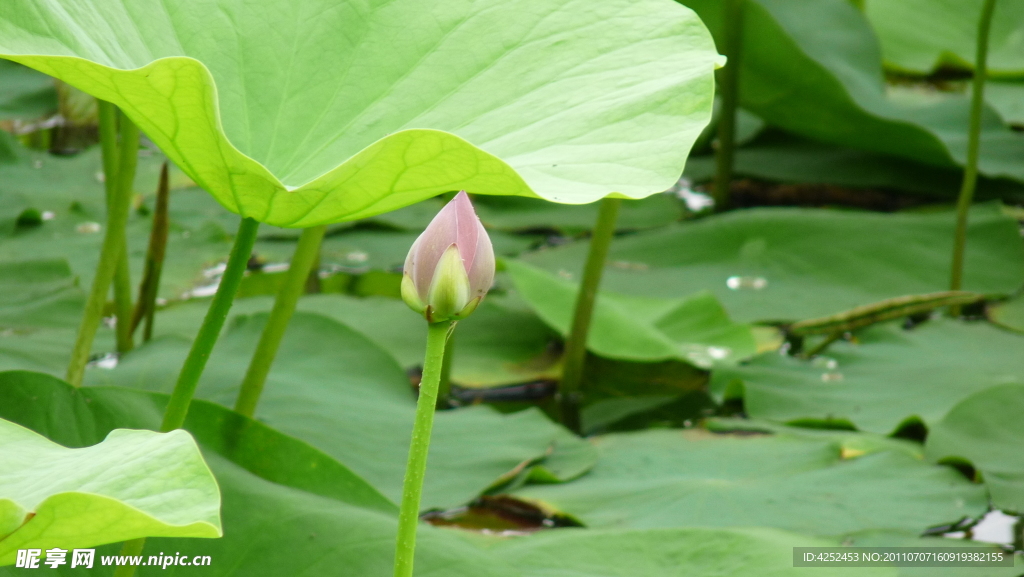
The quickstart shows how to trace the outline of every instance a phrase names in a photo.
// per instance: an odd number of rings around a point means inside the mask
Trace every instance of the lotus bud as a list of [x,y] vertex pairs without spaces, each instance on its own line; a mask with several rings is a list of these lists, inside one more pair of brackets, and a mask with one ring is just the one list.
[[491,286],[495,270],[495,259],[491,242],[466,193],[462,191],[439,212],[411,247],[404,266],[401,291],[403,299],[410,307],[432,323],[465,318],[477,307]]

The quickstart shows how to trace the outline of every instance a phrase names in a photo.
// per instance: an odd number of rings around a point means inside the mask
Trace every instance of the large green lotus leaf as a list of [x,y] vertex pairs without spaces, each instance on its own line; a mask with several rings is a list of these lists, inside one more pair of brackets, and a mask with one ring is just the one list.
[[592,439],[599,452],[598,464],[586,475],[567,484],[528,486],[515,493],[572,515],[591,528],[740,527],[759,526],[791,530],[805,534],[836,537],[868,529],[920,533],[928,527],[982,514],[988,505],[983,488],[968,481],[952,468],[930,465],[902,451],[880,451],[844,460],[840,442],[778,435],[718,435],[702,430],[652,430],[634,433],[611,434]]
[[[144,557],[170,551],[212,556],[211,573],[228,576],[278,576],[304,573],[333,576],[364,575],[371,577],[390,575],[395,525],[394,515],[374,508],[375,499],[359,498],[350,472],[305,444],[208,402],[194,401],[186,425],[204,450],[222,491],[225,537],[215,540],[148,539]],[[791,567],[790,547],[833,544],[771,529],[689,529],[614,531],[564,530],[511,539],[496,539],[421,525],[418,537],[417,574],[476,577],[575,577],[579,575],[658,577],[685,574],[739,577],[753,573],[781,577],[806,573]],[[13,419],[68,445],[77,446],[101,439],[111,427],[157,423],[167,396],[123,389],[92,387],[78,390],[54,379],[28,373],[0,375],[0,416]],[[196,568],[142,566],[138,575],[195,574]],[[90,572],[62,566],[57,575],[110,574],[99,567]],[[97,565],[105,555],[117,555],[118,545],[97,550]],[[866,575],[890,576],[886,570],[861,570]],[[16,575],[18,570],[0,568],[0,575]],[[814,574],[826,577],[842,574],[821,570]]]
[[[866,15],[878,36],[884,60],[887,65],[898,70],[926,75],[943,66],[950,66],[969,70],[975,67],[978,25],[984,0],[865,0],[864,5]],[[1019,0],[1002,0],[996,2],[989,38],[989,49],[987,63],[989,74],[1024,76],[1024,3]]]
[[968,461],[981,472],[996,507],[1010,511],[1024,512],[1024,429],[1024,384],[1007,384],[986,389],[969,396],[950,410],[948,414],[931,429],[926,443],[926,454],[931,460],[956,459]]
[[862,430],[889,434],[910,418],[918,419],[929,425],[939,422],[956,405],[971,394],[995,385],[1024,381],[1024,358],[1020,353],[1024,337],[986,324],[937,319],[907,331],[894,322],[858,332],[856,344],[843,341],[832,344],[823,357],[809,361],[773,354],[764,354],[739,367],[725,367],[714,375],[712,388],[722,394],[733,381],[742,383],[745,410],[753,417],[785,422],[807,420],[851,424]]
[[0,120],[5,120],[17,118],[24,119],[30,119],[39,117],[57,110],[57,94],[52,79],[31,69],[9,61],[0,61]]
[[66,549],[80,548],[148,536],[221,537],[220,496],[217,485],[190,435],[183,431],[161,434],[152,432],[121,429],[113,431],[100,443],[90,447],[75,449],[65,448],[19,425],[0,419],[0,566],[14,563],[18,549],[60,547]]
[[[718,361],[739,359],[755,354],[757,346],[749,326],[733,323],[715,297],[708,292],[685,299],[659,299],[631,297],[602,291],[597,297],[587,344],[589,350],[601,356],[616,359],[653,361],[676,359],[706,368]],[[518,292],[550,326],[564,335],[568,334],[572,321],[572,313],[579,286],[538,268],[516,261],[508,261],[504,264],[513,279]]]
[[[275,428],[306,441],[347,465],[394,501],[399,500],[415,410],[415,398],[406,375],[391,356],[358,333],[326,317],[299,312],[293,318],[263,392],[257,417]],[[583,473],[595,458],[584,443],[533,409],[504,416],[488,407],[479,406],[439,413],[436,418],[423,498],[423,509],[457,506],[466,502],[524,462],[541,461],[551,451],[590,452],[589,460],[560,474],[566,479]],[[232,406],[266,317],[262,315],[238,318],[218,342],[197,391],[198,397]],[[87,383],[123,385],[157,391],[169,391],[190,343],[174,337],[158,339],[124,357],[115,370],[94,369],[87,373]]]
[[613,192],[639,198],[668,188],[679,174],[687,151],[711,115],[714,67],[722,62],[703,23],[691,12],[667,0],[517,0],[510,2],[344,2],[265,2],[255,7],[239,0],[206,0],[173,10],[154,0],[126,5],[80,0],[68,0],[41,7],[27,0],[10,4],[0,22],[0,55],[50,74],[120,107],[172,160],[230,210],[276,225],[302,227],[387,212],[446,191],[464,189],[478,193],[537,196],[561,202],[586,203]]
[[[767,528],[725,529],[687,528],[616,531],[612,530],[564,530],[543,532],[527,539],[508,539],[493,549],[495,554],[523,571],[525,577],[662,577],[682,575],[728,577],[755,575],[766,577],[826,577],[851,575],[843,568],[822,568],[810,570],[802,567],[793,567],[793,547],[834,546],[834,543]],[[855,570],[858,577],[894,577],[898,574],[892,568],[862,568]]]
[[[963,94],[946,94],[913,90],[893,90],[885,85],[879,44],[866,17],[848,0],[753,0],[747,4],[744,29],[744,55],[740,77],[741,104],[770,124],[816,140],[879,152],[940,166],[965,165],[970,100]],[[1024,180],[1024,135],[1012,132],[990,108],[983,114],[980,170],[983,175]],[[697,12],[717,38],[721,38],[722,3],[716,0],[681,0]],[[906,26],[916,25],[916,16]]]
[[[612,244],[602,286],[610,292],[667,299],[710,289],[737,321],[794,320],[824,316],[901,295],[932,292],[946,289],[955,218],[951,212],[881,214],[877,213],[810,209],[767,208],[731,212],[618,239]],[[1024,283],[1024,252],[1017,222],[993,204],[976,206],[970,214],[964,288],[983,293],[1010,294]],[[573,278],[580,272],[587,246],[585,242],[526,255],[521,260]]]

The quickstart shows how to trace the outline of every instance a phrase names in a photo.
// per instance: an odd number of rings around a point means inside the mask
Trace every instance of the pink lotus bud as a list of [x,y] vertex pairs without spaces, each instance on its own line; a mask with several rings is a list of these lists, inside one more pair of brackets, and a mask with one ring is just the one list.
[[431,323],[465,318],[477,307],[491,286],[495,270],[495,259],[491,242],[466,193],[462,191],[440,211],[413,244],[405,262],[402,286],[402,297],[411,308],[424,316]]

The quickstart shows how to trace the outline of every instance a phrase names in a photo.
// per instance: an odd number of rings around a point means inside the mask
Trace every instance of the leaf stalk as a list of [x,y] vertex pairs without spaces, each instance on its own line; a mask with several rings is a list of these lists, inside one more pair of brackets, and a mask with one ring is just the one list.
[[572,324],[565,346],[563,373],[559,388],[559,394],[562,424],[577,433],[581,431],[579,412],[586,355],[586,346],[596,298],[621,204],[621,199],[613,198],[606,198],[601,201],[598,217],[592,235],[582,280],[576,300]]
[[259,223],[251,218],[243,218],[238,229],[226,268],[197,336],[193,343],[179,376],[167,406],[160,432],[166,432],[180,428],[184,423],[196,387],[227,317],[244,274],[256,239]]
[[266,380],[279,348],[281,342],[296,308],[298,300],[305,290],[311,269],[317,260],[326,230],[326,224],[304,229],[300,237],[283,284],[276,295],[274,304],[242,383],[235,405],[235,411],[249,417],[253,417]]
[[[96,332],[101,322],[109,291],[121,258],[125,251],[125,228],[128,219],[138,151],[139,129],[126,117],[121,115],[120,129],[121,143],[119,147],[112,139],[113,125],[117,115],[115,107],[111,103],[100,102],[100,112],[105,125],[102,129],[106,137],[103,147],[105,171],[109,169],[106,186],[108,195],[106,228],[99,261],[72,352],[65,379],[74,386],[81,386]],[[130,328],[130,315],[123,325]]]

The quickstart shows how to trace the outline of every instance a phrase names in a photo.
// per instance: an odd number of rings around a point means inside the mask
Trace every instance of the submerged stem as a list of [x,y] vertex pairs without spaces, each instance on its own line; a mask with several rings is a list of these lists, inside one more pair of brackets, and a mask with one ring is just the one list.
[[279,290],[263,331],[242,383],[235,406],[235,411],[249,417],[253,416],[267,377],[298,301],[306,286],[310,271],[319,254],[320,247],[326,230],[326,224],[305,229],[302,233],[287,272],[284,283]]
[[145,318],[143,342],[149,341],[152,335],[159,284],[165,255],[169,229],[169,182],[168,165],[165,161],[162,168],[156,197],[156,201],[143,278],[140,284],[138,301],[132,319],[132,333],[137,327]]
[[584,271],[576,301],[572,325],[565,347],[563,374],[559,388],[562,424],[576,432],[580,431],[579,407],[581,386],[585,361],[587,339],[594,306],[610,244],[613,236],[621,200],[614,198],[606,198],[601,201],[598,218],[593,231]]
[[[108,136],[108,140],[104,147],[104,169],[113,168],[115,178],[108,178],[108,207],[106,228],[99,261],[72,352],[65,380],[76,387],[81,385],[96,331],[100,324],[108,293],[122,254],[125,249],[124,232],[128,217],[138,152],[139,130],[128,118],[121,115],[121,146],[111,145],[109,137],[114,107],[108,103],[101,103],[101,110],[106,109],[103,115],[106,119],[107,126],[103,128]],[[106,158],[113,150],[117,150],[116,160]]]
[[420,502],[439,384],[444,358],[446,344],[455,324],[451,321],[429,324],[424,367],[421,383],[406,472],[404,480],[397,535],[394,577],[412,577],[413,566]]
[[[978,25],[975,72],[974,72],[966,164],[957,206],[957,214],[951,272],[950,290],[960,290],[962,283],[968,214],[974,195],[978,172],[977,168],[980,145],[980,134],[981,120],[984,104],[984,89],[987,72],[987,57],[989,33],[996,0],[985,0]],[[955,316],[959,316],[960,306],[955,306],[950,308]]]
[[251,218],[243,218],[236,235],[226,268],[222,276],[216,293],[181,371],[165,412],[161,430],[165,432],[180,428],[184,422],[196,387],[229,312],[242,279],[256,239],[259,223]]
[[713,191],[716,211],[727,210],[730,203],[730,189],[735,149],[735,130],[739,96],[739,76],[742,51],[742,41],[744,9],[745,0],[726,0],[724,17],[723,46],[728,59],[727,64],[721,71],[721,91],[722,105],[718,127],[718,148],[716,154],[716,175]]

